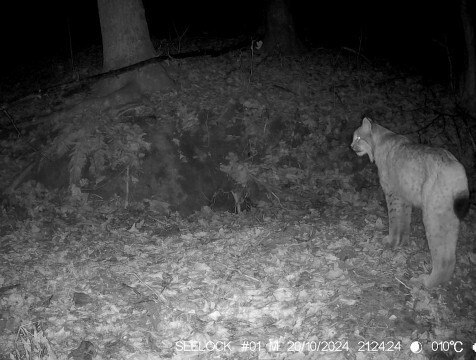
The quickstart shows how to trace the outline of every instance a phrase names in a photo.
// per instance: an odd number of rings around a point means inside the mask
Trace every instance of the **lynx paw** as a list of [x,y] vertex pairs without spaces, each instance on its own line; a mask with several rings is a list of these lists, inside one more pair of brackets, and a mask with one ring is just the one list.
[[391,235],[386,235],[383,239],[383,241],[382,241],[385,247],[385,248],[389,249],[393,249],[397,247],[398,243],[398,242],[395,238],[390,236]]
[[412,277],[410,280],[410,284],[417,287],[423,287],[427,288],[427,286],[429,275],[424,274],[420,274],[422,275]]
[[427,289],[431,289],[436,287],[440,285],[440,281],[436,280],[429,275],[425,274],[421,274],[421,275],[414,277],[410,279],[410,283],[414,285],[415,286],[424,287]]

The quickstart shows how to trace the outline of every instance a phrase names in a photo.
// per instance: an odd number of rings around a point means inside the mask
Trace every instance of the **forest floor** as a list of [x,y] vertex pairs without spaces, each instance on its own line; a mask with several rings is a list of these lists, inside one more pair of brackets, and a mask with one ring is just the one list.
[[[470,347],[476,340],[476,272],[470,258],[475,231],[476,215],[473,207],[461,226],[455,275],[450,283],[430,291],[414,285],[408,279],[432,269],[420,212],[414,211],[410,243],[396,250],[385,249],[382,241],[388,232],[387,213],[375,166],[365,158],[358,158],[348,145],[364,114],[395,131],[405,133],[422,142],[449,148],[467,167],[471,160],[465,157],[468,132],[460,131],[451,95],[445,88],[405,71],[366,60],[349,51],[317,51],[298,58],[265,58],[245,50],[214,58],[205,57],[172,61],[166,66],[181,88],[169,94],[156,94],[151,97],[156,117],[169,116],[182,123],[192,122],[203,109],[218,118],[232,99],[240,106],[232,121],[245,123],[246,137],[264,130],[274,118],[285,119],[277,140],[261,152],[269,161],[241,163],[268,192],[269,199],[262,198],[239,212],[221,211],[207,205],[187,216],[171,211],[165,214],[140,201],[124,209],[124,199],[117,197],[107,201],[96,198],[70,199],[31,180],[15,189],[17,204],[3,202],[0,220],[0,359],[303,359],[475,359]],[[13,120],[51,105],[52,100],[45,93],[7,107],[2,115],[0,182],[3,189],[28,162],[35,133],[9,128]],[[69,80],[65,66],[59,63],[35,72],[37,77],[2,81],[1,98],[38,86]],[[98,71],[98,53],[85,55],[77,63],[81,74]],[[417,340],[423,348],[419,354],[412,353],[409,346]]]

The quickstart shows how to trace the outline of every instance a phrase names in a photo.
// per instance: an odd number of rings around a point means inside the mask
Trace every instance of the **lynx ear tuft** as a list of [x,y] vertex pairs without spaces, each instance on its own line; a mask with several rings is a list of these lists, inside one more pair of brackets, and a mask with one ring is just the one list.
[[370,131],[372,127],[372,120],[370,118],[366,117],[364,117],[362,121],[362,127],[364,127],[364,128],[369,130]]

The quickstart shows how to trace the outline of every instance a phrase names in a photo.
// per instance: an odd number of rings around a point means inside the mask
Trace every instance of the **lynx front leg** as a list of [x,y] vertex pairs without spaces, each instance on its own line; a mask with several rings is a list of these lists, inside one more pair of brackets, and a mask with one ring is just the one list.
[[386,198],[389,222],[389,235],[386,241],[388,246],[395,247],[403,243],[408,242],[410,231],[411,216],[412,210],[412,206],[400,197],[392,193],[386,193]]
[[456,247],[459,230],[459,221],[450,208],[444,211],[429,207],[429,209],[424,209],[423,214],[423,220],[432,260],[432,271],[430,275],[423,276],[423,283],[425,287],[430,288],[435,287],[450,280],[453,274],[455,266],[455,259]]

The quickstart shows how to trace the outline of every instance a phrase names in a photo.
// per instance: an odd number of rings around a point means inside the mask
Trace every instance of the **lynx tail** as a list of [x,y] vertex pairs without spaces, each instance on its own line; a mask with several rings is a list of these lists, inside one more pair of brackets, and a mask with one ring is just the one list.
[[456,196],[454,200],[453,208],[455,213],[460,220],[461,220],[467,215],[470,206],[469,197],[468,193],[464,192],[466,193],[461,193]]

